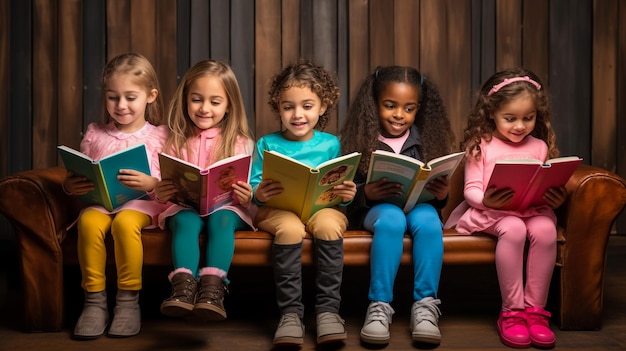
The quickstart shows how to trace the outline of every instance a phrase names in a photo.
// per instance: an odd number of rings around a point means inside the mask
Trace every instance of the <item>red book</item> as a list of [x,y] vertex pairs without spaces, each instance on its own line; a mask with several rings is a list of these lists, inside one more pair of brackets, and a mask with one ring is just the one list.
[[514,192],[514,201],[508,209],[517,210],[523,210],[529,207],[537,206],[546,204],[543,196],[548,189],[565,185],[575,170],[582,161],[582,159],[576,156],[567,156],[548,160],[545,163],[539,160],[531,159],[519,159],[501,160],[497,162],[495,166],[487,187],[488,188],[495,186],[496,189],[511,188]]
[[239,203],[233,192],[232,185],[238,181],[249,182],[251,156],[242,154],[233,156],[219,161],[204,169],[186,161],[164,153],[159,153],[161,176],[162,180],[169,179],[174,181],[178,188],[178,192],[172,201],[194,208],[200,215],[207,215],[224,206]]

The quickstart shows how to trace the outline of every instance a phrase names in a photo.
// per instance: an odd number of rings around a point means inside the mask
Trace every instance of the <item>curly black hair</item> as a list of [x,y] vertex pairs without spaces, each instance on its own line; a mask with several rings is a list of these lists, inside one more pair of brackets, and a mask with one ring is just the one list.
[[407,83],[416,88],[419,98],[419,107],[413,124],[418,128],[422,145],[420,152],[425,161],[450,153],[454,144],[454,134],[444,106],[443,100],[436,85],[414,68],[401,66],[387,66],[377,68],[366,77],[352,103],[349,108],[348,116],[340,133],[343,153],[361,152],[362,156],[359,168],[362,172],[367,172],[371,153],[378,147],[378,137],[380,130],[378,103],[378,98],[390,83]]
[[271,86],[268,93],[269,95],[268,104],[277,117],[280,118],[279,109],[279,98],[281,93],[293,86],[310,88],[314,93],[318,95],[322,103],[326,105],[326,110],[320,118],[314,129],[323,130],[328,125],[330,118],[330,114],[336,107],[340,94],[340,90],[335,77],[328,72],[323,66],[315,64],[312,60],[303,58],[292,64],[286,67],[279,73],[273,77]]

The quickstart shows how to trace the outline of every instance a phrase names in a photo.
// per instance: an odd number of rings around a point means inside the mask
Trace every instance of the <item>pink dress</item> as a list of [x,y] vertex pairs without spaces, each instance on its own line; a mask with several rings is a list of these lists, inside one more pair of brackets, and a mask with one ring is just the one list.
[[547,159],[547,145],[541,140],[529,135],[525,140],[519,143],[509,143],[494,137],[488,142],[483,139],[481,145],[482,156],[480,160],[472,158],[468,159],[465,166],[465,176],[464,195],[465,199],[450,215],[445,224],[445,228],[455,228],[458,232],[467,234],[481,231],[492,226],[502,218],[513,215],[519,217],[547,216],[556,223],[556,217],[552,208],[546,205],[528,208],[521,211],[487,209],[483,204],[484,192],[496,162],[503,159],[522,158],[532,158],[544,161]]
[[[146,122],[142,128],[135,132],[130,134],[119,131],[113,122],[104,126],[94,123],[89,125],[80,145],[80,150],[87,155],[96,161],[115,152],[140,144],[145,144],[152,176],[160,180],[160,171],[158,155],[162,150],[165,141],[168,135],[168,129],[166,125],[156,126]],[[144,199],[132,200],[110,212],[103,207],[98,205],[88,207],[106,213],[116,213],[123,210],[130,209],[141,212],[151,217],[153,223],[146,228],[153,228],[157,226],[158,222],[158,216],[167,206],[152,199],[153,194],[149,192],[150,199]]]
[[[182,155],[177,157],[203,168],[207,167],[217,161],[213,152],[217,147],[221,141],[221,128],[211,128],[203,130],[198,129],[199,133],[188,141],[188,148],[184,147],[181,151]],[[219,210],[229,210],[234,212],[245,222],[252,228],[255,228],[252,221],[257,209],[252,203],[248,209],[240,205],[230,205],[219,208]],[[165,229],[166,219],[174,215],[184,209],[190,209],[186,207],[169,202],[168,201],[167,208],[159,215],[158,224],[161,229]],[[251,155],[254,149],[254,141],[250,139],[239,137],[235,146],[235,155],[242,154]],[[173,150],[169,150],[171,154],[176,156]],[[190,149],[190,153],[186,152]]]

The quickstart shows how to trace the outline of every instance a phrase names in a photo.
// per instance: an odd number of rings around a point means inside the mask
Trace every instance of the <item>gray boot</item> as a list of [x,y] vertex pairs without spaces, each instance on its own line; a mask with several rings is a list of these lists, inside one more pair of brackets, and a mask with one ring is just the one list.
[[107,296],[106,291],[94,292],[89,292],[85,291],[84,296],[84,306],[81,314],[74,329],[74,338],[84,340],[90,340],[98,338],[103,335],[109,320],[109,315],[107,305]]
[[317,323],[317,344],[336,342],[347,339],[347,334],[344,327],[345,321],[338,315],[341,298],[340,293],[343,269],[343,239],[329,241],[316,239],[316,265],[317,269],[316,280],[316,286],[317,290],[316,299]]
[[140,307],[138,301],[139,295],[139,291],[123,290],[118,290],[116,298],[116,305],[114,309],[114,316],[108,332],[108,336],[122,338],[136,335],[139,333],[141,326],[141,318]]
[[276,287],[276,292],[277,304],[282,317],[274,336],[273,343],[276,345],[300,345],[303,343],[304,327],[301,322],[304,314],[304,307],[302,303],[302,264],[301,260],[302,252],[302,243],[286,245],[273,244],[274,266],[274,276]]

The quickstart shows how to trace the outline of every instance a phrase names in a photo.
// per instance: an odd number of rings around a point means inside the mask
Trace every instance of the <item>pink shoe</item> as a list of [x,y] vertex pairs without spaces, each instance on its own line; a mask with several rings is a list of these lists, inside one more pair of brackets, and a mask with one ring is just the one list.
[[534,347],[549,348],[554,347],[556,340],[555,334],[552,331],[549,326],[549,319],[552,315],[547,311],[540,307],[530,307],[525,309],[526,317],[526,321],[532,344]]
[[505,345],[514,348],[529,348],[531,345],[531,341],[526,323],[526,316],[524,312],[520,310],[516,310],[512,311],[502,311],[498,320],[497,323],[501,341]]

